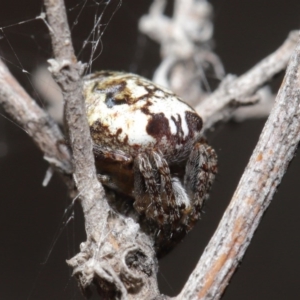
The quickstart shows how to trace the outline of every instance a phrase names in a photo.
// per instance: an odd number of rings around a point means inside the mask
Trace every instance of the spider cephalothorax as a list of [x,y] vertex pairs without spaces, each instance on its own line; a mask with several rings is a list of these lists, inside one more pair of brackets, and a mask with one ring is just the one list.
[[137,212],[146,217],[152,224],[156,224],[159,230],[170,237],[184,231],[185,232],[191,229],[200,216],[200,210],[215,177],[217,160],[214,150],[206,144],[201,134],[202,120],[193,109],[170,91],[156,85],[146,79],[136,75],[127,73],[103,71],[87,76],[84,81],[84,89],[88,119],[94,144],[94,150],[99,177],[103,184],[134,199],[134,207]]

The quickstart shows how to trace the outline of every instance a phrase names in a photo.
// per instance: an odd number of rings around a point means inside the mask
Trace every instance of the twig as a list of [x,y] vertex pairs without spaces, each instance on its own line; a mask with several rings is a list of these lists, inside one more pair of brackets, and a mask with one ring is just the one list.
[[52,120],[50,116],[42,110],[20,85],[12,75],[2,61],[0,59],[0,103],[5,110],[32,138],[39,148],[44,154],[44,158],[54,167],[58,169],[63,174],[71,174],[72,170],[70,155],[69,151],[64,141],[64,137],[56,123]]
[[254,105],[242,106],[237,108],[233,113],[231,117],[231,119],[237,122],[242,122],[246,120],[253,119],[251,120],[257,119],[261,119],[265,118],[266,119],[269,115],[272,108],[273,108],[276,95],[272,93],[270,86],[266,85],[261,88],[257,91],[255,95],[260,100]]
[[[108,207],[107,202],[102,200],[105,197],[103,188],[97,179],[90,135],[89,127],[86,116],[83,96],[82,91],[82,83],[81,78],[84,68],[80,62],[77,62],[72,45],[70,33],[64,4],[62,0],[45,0],[47,18],[51,29],[50,32],[55,58],[55,60],[50,60],[50,70],[63,92],[64,102],[64,110],[69,140],[72,149],[74,165],[74,177],[80,196],[81,202],[85,216],[87,236],[89,236],[106,218],[102,215],[108,213]],[[95,212],[97,217],[93,218],[88,217],[88,214]]]
[[73,48],[63,0],[44,0],[52,40],[52,44],[56,60],[50,60],[52,74],[62,89],[65,103],[65,116],[71,147],[73,151],[74,169],[74,176],[79,192],[84,214],[87,237],[87,242],[81,244],[81,252],[67,262],[72,266],[83,291],[87,291],[92,283],[96,284],[100,295],[105,299],[114,299],[118,296],[122,299],[152,299],[159,295],[156,278],[157,263],[151,238],[140,231],[140,226],[130,218],[125,218],[113,212],[108,205],[103,188],[97,179],[89,127],[86,116],[83,96],[81,75],[83,71],[83,65],[76,61]]
[[139,22],[139,30],[157,42],[161,45],[161,51],[162,61],[156,70],[153,79],[153,81],[170,89],[181,97],[191,105],[198,103],[199,99],[205,95],[209,89],[205,73],[207,69],[213,70],[213,75],[218,78],[223,78],[224,74],[224,70],[221,62],[217,55],[211,49],[211,42],[213,31],[212,16],[212,5],[206,0],[174,0],[174,9],[172,18],[165,15],[164,11],[167,1],[165,0],[154,0],[149,10],[149,13],[141,18]]
[[300,41],[291,58],[286,75],[278,94],[274,106],[262,132],[258,143],[251,157],[247,167],[241,179],[230,204],[226,211],[214,235],[205,250],[197,265],[177,299],[219,299],[227,285],[239,262],[242,258],[259,223],[265,210],[269,205],[274,194],[295,152],[300,139]]
[[298,31],[292,31],[289,35],[285,42],[273,53],[264,59],[243,75],[235,79],[232,75],[229,75],[223,80],[218,89],[197,105],[196,110],[202,118],[204,122],[205,129],[211,128],[215,123],[221,120],[223,121],[231,117],[233,112],[238,106],[249,105],[258,100],[253,97],[254,93],[264,84],[271,79],[276,74],[285,69],[294,48],[298,40]]

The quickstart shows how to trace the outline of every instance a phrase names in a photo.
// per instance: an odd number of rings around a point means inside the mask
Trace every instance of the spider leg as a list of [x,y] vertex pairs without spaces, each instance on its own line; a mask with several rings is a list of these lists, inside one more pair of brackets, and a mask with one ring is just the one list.
[[106,163],[113,162],[117,162],[121,163],[128,164],[132,161],[132,158],[122,151],[120,150],[115,149],[113,150],[104,148],[94,143],[93,146],[93,152],[95,156],[96,160],[100,160],[106,162]]
[[158,224],[160,228],[165,227],[176,227],[176,225],[179,221],[181,216],[181,209],[185,207],[185,201],[187,197],[179,180],[171,177],[170,170],[167,161],[158,152],[152,151],[148,153],[142,153],[137,156],[134,163],[134,183],[135,207],[138,212],[145,213],[146,217],[153,220]]
[[208,193],[214,180],[215,176],[217,172],[217,156],[215,152],[211,147],[206,144],[197,143],[195,144],[187,162],[186,167],[184,179],[184,186],[187,193],[191,201],[191,209],[189,213],[188,213],[184,222],[189,230],[193,227],[195,223],[200,217],[201,208],[208,195]]
[[136,210],[140,213],[145,213],[147,219],[151,219],[155,221],[160,225],[163,225],[165,222],[165,215],[163,209],[160,192],[160,188],[157,182],[157,178],[156,170],[154,170],[150,161],[149,155],[145,153],[141,153],[137,155],[134,161],[134,191],[135,201],[134,206]]
[[132,193],[133,186],[132,157],[120,150],[104,148],[98,145],[94,144],[93,149],[97,171],[98,172],[97,176],[99,181],[106,186],[116,191],[120,191],[127,195],[131,195]]
[[174,223],[180,219],[180,208],[183,204],[180,197],[182,191],[184,192],[183,188],[180,189],[181,184],[177,178],[172,178],[171,176],[169,167],[167,161],[158,153],[153,151],[151,157],[154,167],[157,172],[157,182],[159,183],[160,191],[164,213],[168,216],[168,223],[175,225]]

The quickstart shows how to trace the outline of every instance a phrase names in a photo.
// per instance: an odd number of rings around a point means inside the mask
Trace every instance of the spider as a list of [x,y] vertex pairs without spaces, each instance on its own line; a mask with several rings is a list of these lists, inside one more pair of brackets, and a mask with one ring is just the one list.
[[103,71],[84,77],[84,92],[88,120],[94,145],[94,153],[99,180],[108,188],[128,196],[134,201],[133,206],[136,211],[157,227],[164,237],[170,239],[174,236],[189,231],[200,217],[201,208],[208,194],[217,171],[217,158],[213,149],[206,143],[201,134],[202,120],[192,108],[170,91],[157,85],[142,77],[128,73],[109,71]]

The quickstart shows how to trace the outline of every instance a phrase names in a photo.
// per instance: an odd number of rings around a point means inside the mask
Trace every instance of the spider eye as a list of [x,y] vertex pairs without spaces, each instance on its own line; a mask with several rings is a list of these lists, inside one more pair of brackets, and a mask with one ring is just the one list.
[[108,93],[106,96],[105,103],[109,109],[110,108],[111,108],[117,104],[114,98],[113,97],[113,93]]
[[114,93],[107,93],[106,96],[105,103],[109,109],[110,108],[111,108],[115,106],[116,105],[122,105],[128,103],[124,100],[126,99],[115,99],[114,97]]
[[120,105],[125,104],[127,103],[125,95],[121,94],[124,89],[124,85],[123,83],[121,84],[116,84],[118,85],[112,84],[106,86],[108,87],[102,88],[97,85],[96,84],[93,90],[96,93],[105,94],[105,103],[109,109],[115,106],[116,105]]

